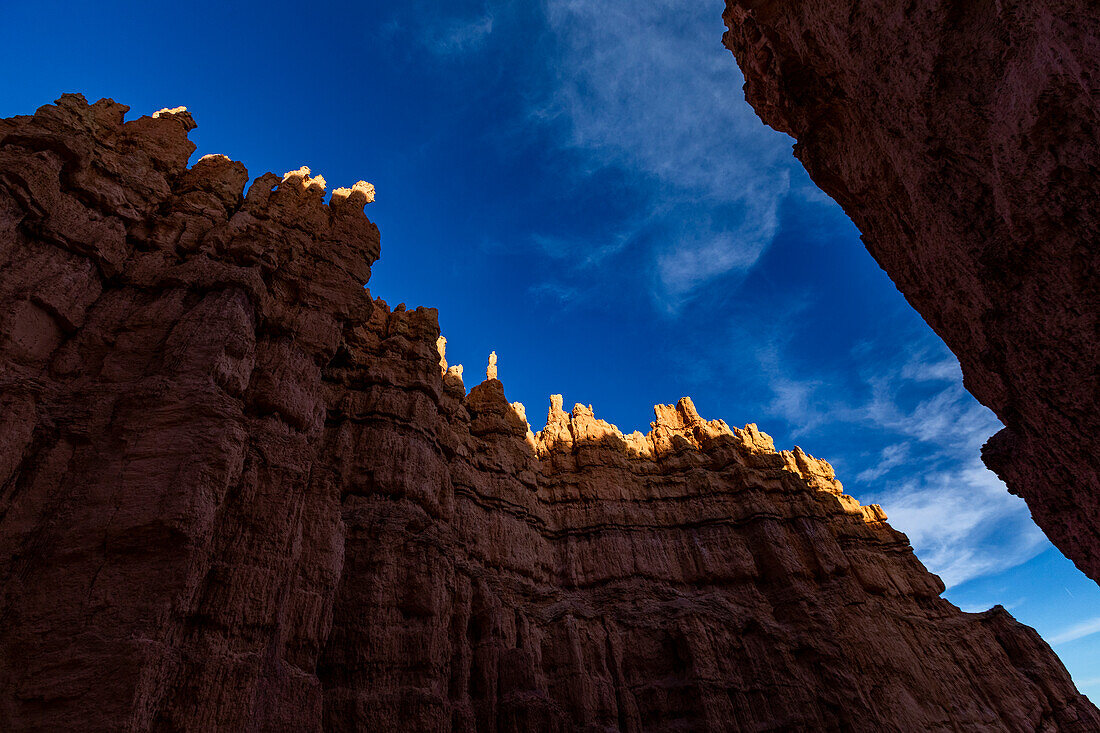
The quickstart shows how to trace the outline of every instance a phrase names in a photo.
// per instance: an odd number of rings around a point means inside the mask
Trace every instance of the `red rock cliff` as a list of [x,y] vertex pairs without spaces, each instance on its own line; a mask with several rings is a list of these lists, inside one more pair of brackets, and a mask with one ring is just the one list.
[[555,397],[544,429],[535,435],[494,377],[466,392],[458,368],[446,368],[435,310],[392,310],[362,289],[379,251],[378,232],[362,213],[370,186],[338,190],[323,204],[324,181],[302,172],[259,178],[243,196],[246,170],[225,157],[207,156],[188,169],[190,116],[180,109],[123,123],[124,106],[67,96],[33,116],[0,121],[0,591],[0,727],[7,731],[434,730],[1097,730],[1100,718],[1043,641],[1000,609],[967,615],[939,597],[942,588],[880,511],[844,495],[828,464],[799,452],[777,452],[765,434],[700,418],[689,400],[658,408],[651,432],[625,436],[581,405],[566,414]]
[[841,204],[862,232],[867,249],[960,360],[967,388],[1007,425],[982,449],[985,460],[1028,505],[1038,525],[1083,572],[1100,582],[1100,251],[1100,13],[1092,0],[911,2],[907,0],[727,0],[725,41],[744,71],[746,97],[766,123],[797,138],[795,153],[816,183]]

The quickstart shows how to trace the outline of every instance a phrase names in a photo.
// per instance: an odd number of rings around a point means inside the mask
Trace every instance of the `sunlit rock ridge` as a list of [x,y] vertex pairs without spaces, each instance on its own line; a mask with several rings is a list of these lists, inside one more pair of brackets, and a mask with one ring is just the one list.
[[1087,575],[1100,583],[1100,212],[1100,12],[1091,0],[1036,0],[1032,2],[971,2],[727,0],[725,41],[745,74],[745,96],[766,123],[797,138],[795,152],[814,181],[841,205],[861,231],[867,248],[909,301],[959,358],[967,389],[1006,425],[983,447],[983,459],[1029,507],[1038,526]]
[[829,465],[798,450],[779,452],[753,424],[739,430],[701,417],[688,399],[658,408],[650,432],[625,435],[580,404],[567,414],[554,396],[544,428],[532,432],[522,405],[508,403],[493,354],[484,380],[467,391],[461,367],[449,366],[434,309],[391,309],[362,288],[380,251],[378,230],[362,213],[374,190],[364,182],[324,197],[325,183],[305,169],[248,183],[245,168],[223,156],[204,156],[189,169],[191,116],[181,108],[123,123],[126,106],[69,95],[31,116],[0,120],[0,620],[0,727],[6,731],[415,730],[425,731],[920,730],[1100,730],[1100,714],[1075,688],[1049,646],[1000,607],[974,615],[957,610],[879,509],[846,496]]

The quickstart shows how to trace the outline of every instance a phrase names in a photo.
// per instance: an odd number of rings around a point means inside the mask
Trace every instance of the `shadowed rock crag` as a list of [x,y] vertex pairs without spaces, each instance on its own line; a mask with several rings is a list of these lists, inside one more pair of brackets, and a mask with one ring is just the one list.
[[190,116],[180,109],[123,123],[124,105],[67,96],[33,116],[0,121],[0,678],[0,727],[5,730],[542,731],[792,729],[897,730],[1097,730],[1100,718],[1041,638],[1000,609],[968,615],[939,597],[943,588],[880,511],[845,496],[829,465],[800,451],[778,452],[764,433],[701,419],[689,400],[658,408],[651,432],[624,435],[580,404],[567,414],[554,397],[545,428],[536,434],[495,377],[466,392],[460,367],[448,367],[434,309],[390,309],[362,288],[379,253],[378,231],[361,212],[374,190],[362,183],[323,202],[324,182],[305,171],[259,177],[244,196],[245,169],[227,158],[207,155],[188,169]]
[[1100,14],[1090,0],[970,2],[727,0],[725,41],[744,71],[746,97],[766,123],[797,138],[795,153],[816,183],[843,206],[861,231],[868,250],[960,360],[967,388],[1007,425],[983,447],[984,461],[1028,504],[1038,525],[1081,570],[1100,583],[1100,212]]

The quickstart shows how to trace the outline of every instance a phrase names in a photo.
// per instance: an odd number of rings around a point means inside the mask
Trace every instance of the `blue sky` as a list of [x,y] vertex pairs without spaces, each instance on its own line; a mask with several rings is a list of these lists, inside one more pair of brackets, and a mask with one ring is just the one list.
[[947,598],[971,612],[1000,603],[1051,642],[1083,691],[1100,700],[1100,590],[1051,547],[1029,518],[1026,507],[980,464],[978,448],[1000,424],[962,389],[958,364],[868,255],[843,211],[815,188],[790,152],[792,140],[763,126],[742,98],[740,71],[722,44],[722,2],[593,0],[428,3],[401,3],[66,3],[12,3],[0,28],[0,116],[28,113],[69,90],[130,104],[134,116],[184,104],[195,114],[197,154],[224,153],[247,164],[252,177],[309,166],[336,187],[367,178],[379,193],[367,212],[382,230],[382,256],[369,288],[390,303],[438,307],[450,363],[464,363],[469,386],[479,379],[489,351],[496,350],[509,399],[523,401],[537,430],[552,392],[589,405],[625,431],[648,428],[653,406],[690,394],[703,415],[738,425],[755,421],[783,447],[796,445],[833,463],[847,490],[864,503],[881,502],[895,527],[907,533],[921,559],[948,584]]

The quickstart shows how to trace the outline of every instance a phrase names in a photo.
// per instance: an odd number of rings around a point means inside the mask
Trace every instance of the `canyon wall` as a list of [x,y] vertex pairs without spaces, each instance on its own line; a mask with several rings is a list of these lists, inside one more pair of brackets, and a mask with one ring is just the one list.
[[862,232],[864,244],[908,300],[959,358],[966,387],[1006,425],[983,448],[984,461],[1028,504],[1035,520],[1057,547],[1091,578],[1100,582],[1100,216],[1100,14],[1089,0],[910,2],[906,0],[727,0],[725,42],[744,71],[746,97],[767,124],[796,138],[795,152],[814,181],[842,206]]
[[362,288],[379,253],[379,232],[362,213],[374,190],[364,182],[324,199],[324,181],[305,170],[248,181],[243,165],[210,155],[188,168],[190,115],[180,108],[123,123],[126,106],[69,95],[31,116],[0,121],[0,723],[5,731],[282,731],[421,730],[425,731],[924,730],[1100,730],[1100,712],[1079,694],[1049,646],[1000,607],[972,615],[954,607],[880,509],[847,497],[828,464],[798,451],[780,451],[752,424],[741,430],[701,418],[689,400],[658,408],[650,433],[624,435],[580,404],[567,413],[553,397],[544,429],[533,434],[521,405],[508,403],[493,360],[486,378],[467,392],[460,367],[448,367],[434,309],[388,308]]

